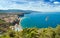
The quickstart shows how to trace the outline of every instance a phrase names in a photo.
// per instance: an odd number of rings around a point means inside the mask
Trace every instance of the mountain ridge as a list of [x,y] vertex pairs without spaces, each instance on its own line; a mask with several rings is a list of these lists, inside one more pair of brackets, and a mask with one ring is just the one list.
[[38,12],[38,11],[27,10],[23,10],[13,9],[9,9],[7,10],[0,10],[0,13],[27,13]]

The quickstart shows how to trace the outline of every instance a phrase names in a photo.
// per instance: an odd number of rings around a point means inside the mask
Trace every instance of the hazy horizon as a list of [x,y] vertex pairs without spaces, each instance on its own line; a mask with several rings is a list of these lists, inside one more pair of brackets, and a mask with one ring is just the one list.
[[38,11],[45,12],[60,12],[60,0],[0,0],[0,10],[15,9],[28,10]]

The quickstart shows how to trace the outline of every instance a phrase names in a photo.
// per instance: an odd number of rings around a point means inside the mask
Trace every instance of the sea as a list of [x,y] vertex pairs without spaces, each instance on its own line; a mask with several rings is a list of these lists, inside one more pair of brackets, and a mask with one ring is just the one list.
[[45,28],[50,27],[54,28],[58,25],[60,25],[60,12],[46,12],[48,13],[42,12],[44,13],[35,13],[25,14],[24,17],[22,17],[20,21],[20,25],[21,25],[23,29],[26,28],[35,28],[33,27],[40,28]]

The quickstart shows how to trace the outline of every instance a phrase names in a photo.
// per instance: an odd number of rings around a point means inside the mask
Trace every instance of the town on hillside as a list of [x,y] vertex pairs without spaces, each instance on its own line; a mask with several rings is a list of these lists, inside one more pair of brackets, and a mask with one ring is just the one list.
[[1,26],[0,30],[1,28],[0,32],[2,32],[2,33],[6,31],[8,30],[6,29],[10,29],[9,28],[16,31],[21,31],[22,29],[21,25],[19,23],[22,16],[23,18],[24,14],[22,13],[20,14],[0,14],[0,28]]

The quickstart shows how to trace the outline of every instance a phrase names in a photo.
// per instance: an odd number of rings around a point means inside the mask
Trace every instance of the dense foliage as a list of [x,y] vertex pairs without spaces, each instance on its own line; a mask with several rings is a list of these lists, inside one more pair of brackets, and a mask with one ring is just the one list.
[[0,24],[3,23],[5,23],[5,21],[0,19]]
[[59,25],[55,28],[50,28],[52,27],[44,28],[28,28],[22,30],[24,31],[16,31],[9,29],[3,34],[0,34],[0,38],[60,38],[60,25]]

